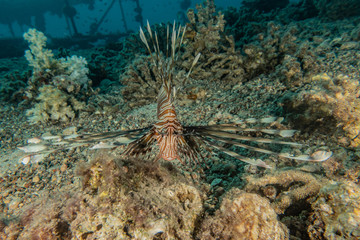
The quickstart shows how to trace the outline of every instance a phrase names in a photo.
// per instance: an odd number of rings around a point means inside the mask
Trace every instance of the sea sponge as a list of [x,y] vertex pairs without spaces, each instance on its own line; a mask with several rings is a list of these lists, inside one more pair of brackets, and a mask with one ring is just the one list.
[[203,210],[202,196],[199,190],[190,184],[174,167],[169,164],[161,166],[150,161],[144,161],[137,159],[115,159],[107,154],[99,154],[92,162],[79,168],[78,172],[83,176],[84,191],[88,193],[87,206],[83,207],[71,224],[73,236],[80,238],[88,233],[92,237],[101,239],[107,236],[112,236],[112,239],[126,239],[129,235],[137,239],[157,239],[160,235],[166,239],[178,238],[183,239],[192,239],[192,233]]

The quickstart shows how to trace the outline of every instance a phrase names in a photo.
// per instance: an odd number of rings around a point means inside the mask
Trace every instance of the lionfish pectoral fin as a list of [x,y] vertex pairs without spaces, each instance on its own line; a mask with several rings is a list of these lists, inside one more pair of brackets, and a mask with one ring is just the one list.
[[[295,156],[288,153],[282,153],[276,152],[266,149],[242,143],[240,141],[254,142],[263,143],[270,143],[286,145],[293,146],[302,146],[302,144],[297,143],[278,140],[275,139],[257,138],[247,136],[243,136],[238,134],[219,130],[215,130],[205,127],[203,128],[198,128],[197,133],[203,136],[203,138],[209,145],[214,147],[244,162],[254,165],[264,167],[269,167],[265,163],[242,156],[225,148],[216,145],[213,141],[221,142],[235,146],[252,151],[258,152],[262,153],[295,160],[307,161],[318,162],[324,161],[331,157],[332,152],[328,151],[318,151],[310,155],[301,155]],[[281,132],[276,132],[277,135]]]
[[117,147],[120,145],[114,145],[113,143],[101,142],[91,147],[90,149],[112,149]]
[[128,145],[126,149],[122,155],[135,156],[141,155],[145,155],[150,152],[151,152],[153,144],[154,144],[155,140],[155,132],[151,129],[145,133],[137,139],[133,141],[129,144]]
[[220,146],[215,144],[211,143],[211,146],[230,156],[235,158],[241,161],[249,164],[252,165],[265,168],[272,168],[272,167],[268,165],[263,161],[259,159],[252,159],[241,155],[237,153]]
[[62,135],[46,136],[28,139],[29,144],[24,146],[17,147],[26,153],[20,160],[24,164],[26,164],[34,162],[38,162],[45,157],[50,154],[57,151],[71,149],[82,146],[90,144],[95,144],[90,149],[112,149],[117,147],[121,145],[125,145],[133,142],[142,137],[144,133],[148,131],[150,127],[145,128],[125,131],[106,132],[102,133],[88,134],[89,133],[82,134]]
[[332,156],[332,152],[330,151],[326,151],[320,150],[315,152],[310,155],[306,155],[292,156],[288,153],[282,153],[278,155],[281,157],[283,157],[291,159],[303,161],[318,162],[326,161],[328,159]]
[[221,131],[240,132],[260,132],[272,135],[277,135],[281,137],[286,138],[293,137],[297,130],[286,129],[284,130],[276,129],[256,128],[246,128],[238,126],[236,126],[238,125],[234,123],[232,124],[224,124],[214,125],[203,127],[201,127],[201,129],[213,131]]
[[207,137],[219,140],[220,138],[225,140],[226,139],[229,141],[238,141],[255,142],[262,143],[275,144],[290,145],[297,146],[301,146],[303,145],[295,142],[284,141],[275,139],[274,139],[255,137],[245,136],[238,134],[220,130],[214,130],[202,129],[198,132],[200,132]]

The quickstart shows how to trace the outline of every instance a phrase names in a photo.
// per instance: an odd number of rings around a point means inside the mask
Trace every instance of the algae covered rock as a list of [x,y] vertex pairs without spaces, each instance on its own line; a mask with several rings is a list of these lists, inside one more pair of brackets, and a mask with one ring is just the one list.
[[360,188],[355,184],[351,182],[333,182],[324,186],[321,190],[317,198],[312,205],[314,212],[311,218],[312,223],[308,228],[309,235],[311,239],[352,239],[350,240],[360,239]]
[[203,223],[198,237],[201,239],[238,239],[251,240],[274,239],[272,240],[288,239],[289,235],[287,227],[277,219],[277,215],[267,199],[255,194],[242,192],[239,190],[232,190],[224,199],[219,210],[216,213],[214,217],[206,219]]
[[201,192],[188,181],[176,170],[167,165],[163,166],[149,162],[141,161],[137,159],[121,160],[114,160],[105,155],[101,155],[87,166],[82,167],[80,171],[83,178],[87,198],[71,225],[72,235],[79,239],[89,236],[85,239],[108,239],[109,235],[113,239],[191,239],[195,226],[203,211],[203,197]]

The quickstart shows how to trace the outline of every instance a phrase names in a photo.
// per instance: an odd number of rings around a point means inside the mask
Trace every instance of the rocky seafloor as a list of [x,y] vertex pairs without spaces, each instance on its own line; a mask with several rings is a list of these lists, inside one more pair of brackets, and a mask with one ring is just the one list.
[[[122,155],[125,145],[112,150],[91,150],[87,146],[52,153],[39,163],[21,164],[22,153],[17,147],[26,143],[27,139],[50,134],[94,133],[145,127],[156,122],[156,98],[160,83],[154,76],[150,60],[136,34],[119,43],[87,50],[75,51],[69,54],[85,57],[88,69],[76,59],[59,60],[48,52],[32,53],[35,58],[52,60],[52,66],[37,66],[34,58],[29,66],[25,58],[1,59],[0,182],[0,239],[302,239],[360,239],[360,153],[359,149],[360,113],[360,18],[353,1],[301,1],[296,5],[272,9],[264,8],[260,1],[247,1],[247,8],[218,11],[211,0],[196,9],[188,11],[187,29],[174,71],[174,82],[178,90],[175,104],[180,122],[185,125],[203,125],[234,122],[247,118],[283,117],[285,121],[274,124],[275,129],[299,129],[293,140],[306,146],[302,151],[306,153],[316,149],[332,150],[333,156],[323,163],[304,162],[262,155],[240,149],[236,151],[261,159],[273,168],[266,169],[248,165],[216,151],[211,154],[204,149],[208,165],[191,171],[177,162],[153,161],[157,152],[145,157],[130,157]],[[182,81],[198,51],[202,54],[186,83]],[[69,62],[77,60],[85,75],[69,67]],[[165,30],[159,26],[154,26],[163,42]],[[84,78],[81,82],[73,81],[75,72]],[[272,146],[278,151],[289,151],[286,147]]]

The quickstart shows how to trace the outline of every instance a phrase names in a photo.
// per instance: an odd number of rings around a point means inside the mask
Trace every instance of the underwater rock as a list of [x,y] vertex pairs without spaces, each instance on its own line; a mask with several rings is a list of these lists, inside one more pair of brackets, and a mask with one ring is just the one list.
[[[360,111],[358,107],[360,103],[359,97],[360,95],[360,87],[357,81],[345,75],[339,75],[332,77],[325,73],[313,76],[311,82],[312,88],[309,90],[304,90],[292,96],[285,104],[285,109],[290,112],[292,112],[299,118],[295,121],[304,126],[299,128],[303,128],[312,125],[315,123],[321,124],[317,130],[328,133],[335,132],[340,126],[347,137],[347,143],[354,147],[359,145],[360,141],[358,137],[360,133]],[[341,137],[345,136],[341,133]]]
[[278,171],[274,173],[267,174],[259,178],[251,176],[246,177],[247,183],[245,190],[249,192],[255,192],[271,200],[271,205],[274,209],[276,213],[283,214],[290,207],[294,205],[298,205],[299,203],[309,199],[312,197],[317,195],[321,187],[321,182],[314,176],[312,174],[294,170],[289,170],[285,171]]
[[355,183],[344,181],[339,182],[332,182],[326,185],[321,189],[319,194],[316,199],[312,204],[314,211],[311,217],[311,224],[308,228],[310,239],[349,239],[353,240],[360,239],[360,189]]
[[205,239],[209,240],[214,239],[231,240],[229,239],[246,240],[264,240],[269,239],[276,240],[289,239],[289,231],[285,225],[278,221],[276,212],[274,210],[267,199],[256,194],[243,192],[237,189],[232,189],[223,200],[220,209],[217,210],[214,217],[208,217],[202,224],[198,236],[199,239]]

